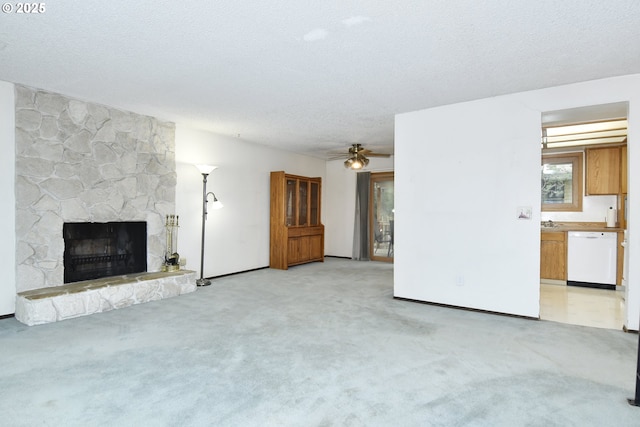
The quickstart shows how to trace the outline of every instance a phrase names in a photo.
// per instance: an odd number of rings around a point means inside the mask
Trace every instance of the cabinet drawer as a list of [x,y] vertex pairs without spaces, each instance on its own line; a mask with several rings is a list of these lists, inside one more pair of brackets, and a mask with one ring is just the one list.
[[566,239],[566,233],[564,232],[542,232],[541,235],[541,240],[544,241],[565,241]]
[[300,237],[304,236],[323,235],[323,226],[318,226],[314,227],[288,227],[288,237]]

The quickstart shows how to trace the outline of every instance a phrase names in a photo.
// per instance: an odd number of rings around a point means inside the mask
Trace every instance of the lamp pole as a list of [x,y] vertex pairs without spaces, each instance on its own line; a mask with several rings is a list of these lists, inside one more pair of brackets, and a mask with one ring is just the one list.
[[636,370],[635,394],[633,399],[627,399],[629,404],[633,406],[640,406],[640,339],[639,337],[638,352]]
[[208,173],[202,172],[203,180],[202,210],[202,220],[201,243],[201,248],[200,271],[200,278],[196,280],[197,286],[207,286],[211,284],[211,280],[203,278],[204,272],[204,257],[205,235],[205,228],[207,212],[207,194],[206,189]]
[[202,219],[201,242],[200,267],[200,278],[196,280],[197,286],[207,286],[211,284],[210,280],[203,277],[204,275],[204,258],[205,236],[207,213],[208,194],[212,194],[214,199],[213,202],[213,208],[216,209],[223,207],[222,203],[219,202],[214,193],[211,192],[207,193],[207,176],[217,167],[215,166],[199,164],[195,165],[201,173],[203,177],[202,209]]

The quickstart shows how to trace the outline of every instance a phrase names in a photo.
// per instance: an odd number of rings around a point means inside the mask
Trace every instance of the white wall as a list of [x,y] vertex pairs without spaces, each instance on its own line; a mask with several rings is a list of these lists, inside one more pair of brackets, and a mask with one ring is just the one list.
[[[358,172],[345,168],[343,159],[326,162],[326,179],[323,185],[324,190],[323,209],[325,220],[325,254],[333,256],[352,258],[355,206],[356,178]],[[365,171],[370,172],[384,172],[393,171],[394,160],[393,156],[389,158],[370,158],[370,162]]]
[[14,191],[15,179],[15,101],[14,84],[0,81],[0,146],[4,149],[0,159],[0,198],[3,202],[4,209],[0,212],[0,233],[3,237],[0,247],[0,257],[3,261],[4,268],[0,269],[0,315],[12,314],[15,310],[16,289],[15,284],[16,279],[15,236],[15,195]]
[[[527,92],[398,115],[396,119],[396,195],[395,296],[536,317],[539,311],[539,222],[541,218],[539,184],[539,139],[541,112],[616,102],[629,101],[628,131],[629,171],[629,203],[628,218],[630,266],[629,271],[629,287],[625,325],[630,329],[637,330],[640,317],[640,263],[633,262],[640,248],[640,213],[634,206],[634,198],[640,198],[640,174],[632,172],[640,169],[640,75],[631,75]],[[516,206],[533,207],[532,221],[518,221],[515,217]],[[403,189],[416,188],[420,198]]]
[[[283,170],[288,173],[323,178],[323,203],[326,195],[325,180],[325,161],[310,157],[273,149],[234,138],[187,128],[178,124],[176,128],[176,166],[177,176],[176,213],[179,217],[180,225],[178,240],[178,251],[181,257],[187,257],[187,268],[200,272],[200,264],[202,193],[202,175],[193,165],[199,163],[211,164],[219,167],[208,176],[207,191],[213,191],[225,207],[219,210],[209,210],[206,226],[204,278],[269,266],[270,172]],[[323,223],[325,215],[323,204]]]
[[506,98],[489,99],[398,115],[396,119],[395,151],[396,223],[394,295],[398,297],[535,317],[539,311],[539,212],[530,220],[518,220],[519,207],[528,206],[533,209],[540,204],[539,177],[540,151],[539,146],[540,114],[522,107]]

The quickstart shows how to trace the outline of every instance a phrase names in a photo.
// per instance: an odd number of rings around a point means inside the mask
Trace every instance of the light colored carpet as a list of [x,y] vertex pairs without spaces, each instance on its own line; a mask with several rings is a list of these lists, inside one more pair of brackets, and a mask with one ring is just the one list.
[[221,278],[191,294],[100,314],[29,328],[12,319],[0,320],[0,426],[473,426],[640,426],[640,408],[629,406],[625,400],[633,396],[638,336],[617,331],[530,320],[439,307],[392,299],[393,266],[389,264],[328,258],[326,262],[297,266],[288,271],[262,270]]

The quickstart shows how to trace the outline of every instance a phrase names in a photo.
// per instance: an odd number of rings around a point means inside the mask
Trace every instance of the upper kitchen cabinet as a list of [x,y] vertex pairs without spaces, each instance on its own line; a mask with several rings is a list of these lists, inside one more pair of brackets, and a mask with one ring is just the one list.
[[614,147],[586,148],[586,195],[618,195],[621,191],[621,163],[622,155],[620,146]]

